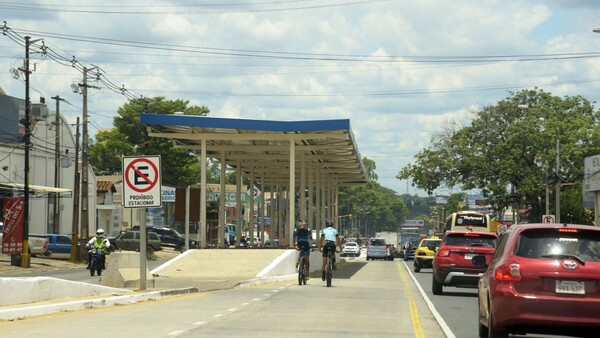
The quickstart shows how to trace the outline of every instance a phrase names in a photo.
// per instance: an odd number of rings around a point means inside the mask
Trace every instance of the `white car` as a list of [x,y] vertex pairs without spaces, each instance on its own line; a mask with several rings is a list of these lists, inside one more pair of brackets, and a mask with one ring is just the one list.
[[355,242],[346,242],[343,246],[342,256],[353,256],[357,257],[360,256],[361,250],[360,246]]

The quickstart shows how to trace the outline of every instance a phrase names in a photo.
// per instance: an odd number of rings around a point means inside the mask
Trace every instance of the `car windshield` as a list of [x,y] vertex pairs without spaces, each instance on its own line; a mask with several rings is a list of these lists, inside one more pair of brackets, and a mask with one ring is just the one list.
[[178,231],[173,228],[169,228],[169,230],[173,232],[176,236],[181,237],[183,237]]
[[353,247],[357,246],[357,243],[353,242],[352,242],[345,243],[345,246],[348,247]]
[[370,241],[370,245],[373,246],[385,246],[385,240],[381,239],[373,239]]
[[600,262],[600,232],[596,231],[581,231],[574,229],[538,229],[526,231],[520,234],[519,239],[515,247],[515,255],[523,257],[547,259],[574,258],[587,262],[588,261]]
[[424,240],[420,246],[425,247],[433,246],[437,248],[440,246],[441,241],[437,240]]
[[446,245],[455,246],[473,246],[492,247],[496,247],[497,242],[497,238],[494,236],[483,235],[477,234],[452,234],[446,236],[444,240]]

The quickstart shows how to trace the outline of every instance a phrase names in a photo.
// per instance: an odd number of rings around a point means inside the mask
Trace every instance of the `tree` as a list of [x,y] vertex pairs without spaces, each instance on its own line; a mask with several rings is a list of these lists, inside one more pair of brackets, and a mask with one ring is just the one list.
[[[397,176],[398,180],[412,177],[413,184],[431,193],[443,184],[449,187],[458,186],[465,190],[479,189],[498,211],[510,205],[519,206],[529,204],[533,206],[532,219],[541,219],[545,186],[549,176],[559,180],[563,185],[581,182],[583,178],[583,158],[600,152],[600,116],[589,101],[580,96],[559,98],[541,90],[535,89],[515,93],[494,105],[484,107],[479,111],[475,111],[470,125],[452,130],[433,139],[431,147],[420,151],[416,157],[416,162],[401,169]],[[557,142],[560,146],[560,171],[555,171]],[[580,214],[575,211],[561,208],[561,219],[568,214]],[[519,106],[526,105],[528,109],[523,109]]]
[[[176,112],[182,112],[188,115],[204,116],[210,112],[206,106],[188,106],[189,101],[177,100],[169,101],[162,97],[131,100],[118,110],[118,115],[113,120],[114,130],[98,132],[96,140],[90,141],[90,163],[96,173],[105,174],[119,174],[121,170],[121,156],[128,155],[161,155],[162,179],[164,185],[183,186],[198,184],[200,175],[200,163],[195,155],[184,149],[175,149],[169,139],[157,138],[149,138],[145,126],[141,124],[140,119],[142,113],[166,114],[172,114]],[[208,173],[215,173],[209,169]]]
[[375,181],[378,177],[374,172],[376,165],[374,161],[364,157],[363,161],[367,174],[372,180],[366,184],[360,185],[347,186],[340,189],[340,202],[339,213],[342,215],[351,214],[356,218],[361,220],[368,216],[369,230],[370,233],[381,231],[396,231],[408,215],[408,209],[403,199],[394,191],[384,187]]

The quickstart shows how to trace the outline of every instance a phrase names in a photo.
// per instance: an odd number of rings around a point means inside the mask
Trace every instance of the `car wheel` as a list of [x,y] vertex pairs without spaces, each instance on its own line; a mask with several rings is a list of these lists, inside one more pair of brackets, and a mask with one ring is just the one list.
[[419,273],[421,269],[419,267],[415,266],[414,266],[414,272],[418,273],[418,271]]
[[436,280],[435,276],[432,276],[432,293],[435,295],[441,295],[443,292],[443,285]]
[[478,329],[479,337],[482,338],[487,338],[488,336],[488,330],[486,326],[482,324],[483,317],[482,314],[481,303],[482,302],[478,301],[478,309],[479,307],[478,316]]
[[491,306],[488,306],[488,324],[487,337],[490,338],[508,338],[508,332],[504,331],[498,331],[493,328],[493,315]]
[[175,250],[178,251],[181,253],[185,252],[185,245],[181,245]]

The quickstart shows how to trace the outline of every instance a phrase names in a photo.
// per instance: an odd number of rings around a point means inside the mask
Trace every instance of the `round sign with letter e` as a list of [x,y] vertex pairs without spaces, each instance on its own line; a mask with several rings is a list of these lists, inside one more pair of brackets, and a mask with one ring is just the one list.
[[160,156],[147,156],[143,157],[123,157],[123,206],[126,208],[152,208],[161,206],[161,186],[160,163]]

